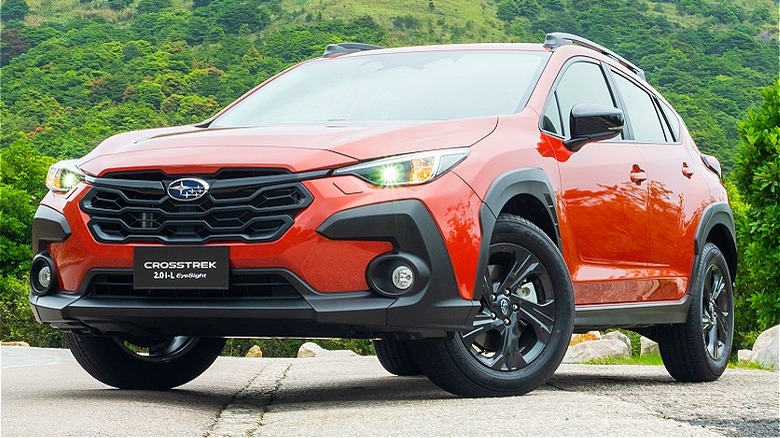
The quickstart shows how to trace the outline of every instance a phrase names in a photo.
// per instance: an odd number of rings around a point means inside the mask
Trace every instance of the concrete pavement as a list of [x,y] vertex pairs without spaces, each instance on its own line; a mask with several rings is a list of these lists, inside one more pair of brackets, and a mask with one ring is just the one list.
[[662,367],[563,365],[545,387],[525,396],[495,399],[460,399],[442,391],[423,378],[402,378],[388,375],[372,357],[345,357],[302,359],[262,359],[220,358],[203,376],[180,388],[165,392],[123,391],[107,388],[82,371],[67,350],[1,347],[0,435],[7,436],[308,436],[312,435],[389,436],[473,435],[530,436],[780,436],[778,372],[730,369],[716,382],[704,384],[681,384],[673,381]]

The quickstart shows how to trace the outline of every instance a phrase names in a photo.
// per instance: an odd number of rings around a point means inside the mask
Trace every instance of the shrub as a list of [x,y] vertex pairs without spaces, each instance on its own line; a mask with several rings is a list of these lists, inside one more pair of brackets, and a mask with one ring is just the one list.
[[747,206],[740,236],[739,246],[743,269],[740,273],[740,286],[750,293],[749,301],[757,316],[757,323],[762,330],[780,322],[780,79],[764,90],[764,100],[761,106],[751,112],[739,123],[740,144],[738,148],[734,172],[735,182]]

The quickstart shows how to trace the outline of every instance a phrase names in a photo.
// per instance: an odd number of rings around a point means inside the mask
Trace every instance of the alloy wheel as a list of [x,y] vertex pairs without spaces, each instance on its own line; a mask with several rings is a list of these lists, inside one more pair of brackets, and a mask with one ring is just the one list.
[[714,360],[718,360],[722,357],[728,341],[731,323],[730,305],[728,293],[724,293],[726,286],[726,279],[718,266],[710,265],[705,276],[702,305],[702,324],[704,343],[709,356]]
[[198,338],[183,336],[163,338],[127,338],[113,337],[114,340],[124,352],[140,360],[148,362],[169,362],[185,354],[195,346],[198,342]]
[[522,246],[510,243],[491,244],[489,264],[484,274],[484,281],[489,286],[487,294],[481,299],[481,308],[475,320],[471,331],[462,334],[462,338],[472,355],[481,363],[487,367],[497,371],[513,371],[523,368],[537,358],[550,340],[555,320],[555,301],[549,274],[538,258]]

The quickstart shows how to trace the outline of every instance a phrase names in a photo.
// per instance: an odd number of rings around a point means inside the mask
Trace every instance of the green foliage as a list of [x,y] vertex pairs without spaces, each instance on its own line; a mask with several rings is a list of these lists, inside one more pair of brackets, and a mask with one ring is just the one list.
[[3,28],[0,32],[0,66],[4,66],[10,62],[10,60],[28,51],[30,47],[29,42],[23,37],[19,33],[18,29],[12,28]]
[[25,0],[4,0],[0,8],[2,15],[2,21],[23,20],[29,12],[29,7]]
[[541,7],[536,0],[501,0],[497,6],[497,12],[496,14],[498,18],[508,23],[517,18],[524,17],[533,17],[538,13]]
[[31,258],[31,232],[29,224],[45,191],[44,181],[48,167],[53,161],[33,148],[27,138],[21,135],[10,146],[2,151],[0,166],[0,259],[4,260],[0,267],[0,340],[24,340],[40,346],[64,347],[61,334],[57,331],[35,322],[27,300],[29,287],[26,278]]
[[107,3],[110,8],[114,10],[121,10],[130,6],[133,2],[133,0],[107,0]]
[[47,325],[37,323],[34,319],[28,300],[29,285],[27,281],[11,276],[1,276],[0,281],[0,330],[0,339],[5,340],[25,341],[35,346],[62,348],[66,346],[64,339],[59,331],[51,328]]
[[729,362],[728,367],[731,368],[736,368],[757,370],[774,371],[774,367],[768,366],[756,361],[739,361],[737,362]]
[[735,282],[734,295],[735,328],[734,335],[734,352],[740,349],[750,349],[761,331],[762,326],[758,321],[757,312],[750,299],[752,294],[750,282],[750,266],[745,263],[744,252],[745,245],[749,238],[749,227],[748,216],[749,206],[745,202],[732,181],[726,181],[725,185],[727,190],[734,217],[739,251],[737,277]]
[[751,112],[739,123],[740,144],[737,151],[734,179],[747,206],[740,243],[742,263],[741,286],[751,294],[749,300],[756,312],[759,328],[764,329],[780,322],[780,79],[764,90],[764,100],[761,106]]
[[[173,4],[172,0],[141,0],[137,6],[136,11],[138,14],[155,13],[167,8],[171,8]],[[127,1],[125,0],[112,0],[115,1]]]
[[[277,357],[292,358],[296,357],[299,347],[309,340],[255,339],[229,339],[223,351],[222,355],[244,357],[253,345],[258,345],[263,353],[263,357]],[[353,351],[360,355],[374,355],[375,353],[371,340],[361,339],[325,340],[311,340],[327,350],[340,350],[344,349]]]
[[586,364],[595,365],[645,365],[660,366],[664,364],[659,353],[652,354],[640,356],[633,356],[626,358],[620,358],[612,357],[593,359],[586,362]]
[[53,163],[53,159],[43,155],[33,148],[26,137],[21,136],[3,151],[0,166],[0,235],[0,259],[4,260],[0,267],[0,273],[4,276],[21,277],[27,274],[31,257],[31,242],[32,238],[30,224],[40,200],[47,190],[43,184],[49,165]]

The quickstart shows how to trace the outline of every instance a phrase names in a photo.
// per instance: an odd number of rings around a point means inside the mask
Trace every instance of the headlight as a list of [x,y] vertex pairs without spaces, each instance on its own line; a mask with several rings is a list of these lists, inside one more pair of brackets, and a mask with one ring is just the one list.
[[467,157],[469,153],[469,148],[458,148],[432,151],[396,156],[367,162],[335,170],[334,175],[355,175],[375,185],[385,187],[422,184],[433,180],[450,170]]
[[47,175],[46,184],[48,188],[54,192],[63,193],[67,192],[74,188],[78,183],[84,180],[85,175],[76,165],[76,160],[64,160],[56,163],[50,167]]

